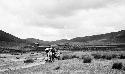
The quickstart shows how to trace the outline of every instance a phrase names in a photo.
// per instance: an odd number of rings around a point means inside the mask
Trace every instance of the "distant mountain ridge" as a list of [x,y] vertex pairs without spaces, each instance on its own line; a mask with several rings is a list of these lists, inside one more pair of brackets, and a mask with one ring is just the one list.
[[108,33],[104,34],[96,35],[91,36],[79,37],[74,38],[69,41],[74,42],[110,42],[121,43],[125,43],[125,30],[120,30],[122,31]]
[[104,34],[89,36],[81,37],[77,37],[69,40],[65,39],[58,40],[54,41],[45,41],[33,38],[21,39],[12,35],[1,30],[0,31],[0,42],[8,42],[23,43],[36,43],[37,42],[41,44],[42,45],[47,45],[54,44],[63,43],[67,42],[65,43],[70,42],[77,42],[92,43],[98,43],[103,42],[104,43],[108,42],[117,43],[125,43],[125,30],[117,31],[119,32],[113,32]]
[[28,41],[26,42],[33,43],[39,43],[41,45],[49,45],[51,43],[49,41],[45,41],[33,38],[28,38],[24,40]]

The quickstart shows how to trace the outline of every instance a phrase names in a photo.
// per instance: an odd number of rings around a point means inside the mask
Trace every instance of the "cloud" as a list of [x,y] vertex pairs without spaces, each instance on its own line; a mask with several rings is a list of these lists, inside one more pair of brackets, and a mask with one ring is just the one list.
[[32,37],[41,39],[46,40],[55,40],[59,39],[68,38],[68,39],[80,36],[83,36],[97,34],[105,33],[113,31],[117,31],[123,29],[125,29],[125,15],[124,17],[125,9],[125,0],[0,0],[0,29],[1,29],[17,36],[23,38],[27,38]]
[[[47,4],[46,2],[44,6],[44,3],[42,6],[41,3],[36,3],[41,5],[36,5],[40,7],[38,7],[34,6],[36,7],[34,8],[39,14],[43,14],[48,17],[52,17],[65,16],[69,16],[73,15],[74,12],[78,10],[84,9],[89,10],[87,9],[92,9],[105,7],[109,5],[113,4],[117,2],[117,4],[122,2],[121,1],[115,0],[54,0],[54,2],[51,0],[52,1],[48,0],[47,0]],[[46,1],[41,1],[43,3]]]

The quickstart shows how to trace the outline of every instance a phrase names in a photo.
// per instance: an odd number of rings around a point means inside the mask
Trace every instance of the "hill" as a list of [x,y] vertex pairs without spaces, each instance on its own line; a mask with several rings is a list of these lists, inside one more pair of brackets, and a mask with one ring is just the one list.
[[104,34],[96,35],[91,36],[79,37],[74,38],[69,41],[73,42],[80,42],[93,43],[101,43],[99,42],[108,43],[125,43],[125,30],[120,30],[122,31],[108,33]]
[[22,43],[26,41],[24,40],[23,40],[10,34],[5,32],[1,30],[0,31],[0,42],[13,42]]
[[14,47],[14,48],[18,46],[18,47],[26,44],[27,43],[29,42],[24,39],[21,39],[15,36],[5,32],[1,30],[0,31],[0,47],[6,47],[7,48]]
[[3,45],[8,45],[15,44],[13,45],[23,43],[29,43],[27,44],[31,43],[30,44],[38,42],[39,43],[41,44],[39,45],[47,45],[56,44],[60,44],[65,43],[63,44],[67,43],[76,44],[82,44],[83,46],[83,43],[86,43],[91,45],[98,44],[114,43],[125,43],[125,30],[117,31],[119,32],[113,32],[104,34],[89,36],[81,37],[77,37],[69,40],[65,39],[53,41],[49,42],[51,41],[45,41],[33,38],[21,39],[12,35],[1,30],[0,31],[0,46]]

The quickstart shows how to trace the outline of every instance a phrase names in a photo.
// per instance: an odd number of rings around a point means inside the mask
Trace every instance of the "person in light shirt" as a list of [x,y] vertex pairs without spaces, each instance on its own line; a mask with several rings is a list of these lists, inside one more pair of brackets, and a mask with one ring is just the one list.
[[46,48],[45,51],[47,55],[47,58],[49,56],[48,52],[50,51],[50,48]]

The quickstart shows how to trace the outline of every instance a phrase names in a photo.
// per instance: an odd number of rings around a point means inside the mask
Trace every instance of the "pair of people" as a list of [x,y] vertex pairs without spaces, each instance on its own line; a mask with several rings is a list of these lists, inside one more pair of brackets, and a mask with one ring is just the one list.
[[55,58],[58,58],[57,54],[58,52],[55,48],[51,47],[52,48],[46,48],[45,51],[47,55],[47,61],[54,62]]

